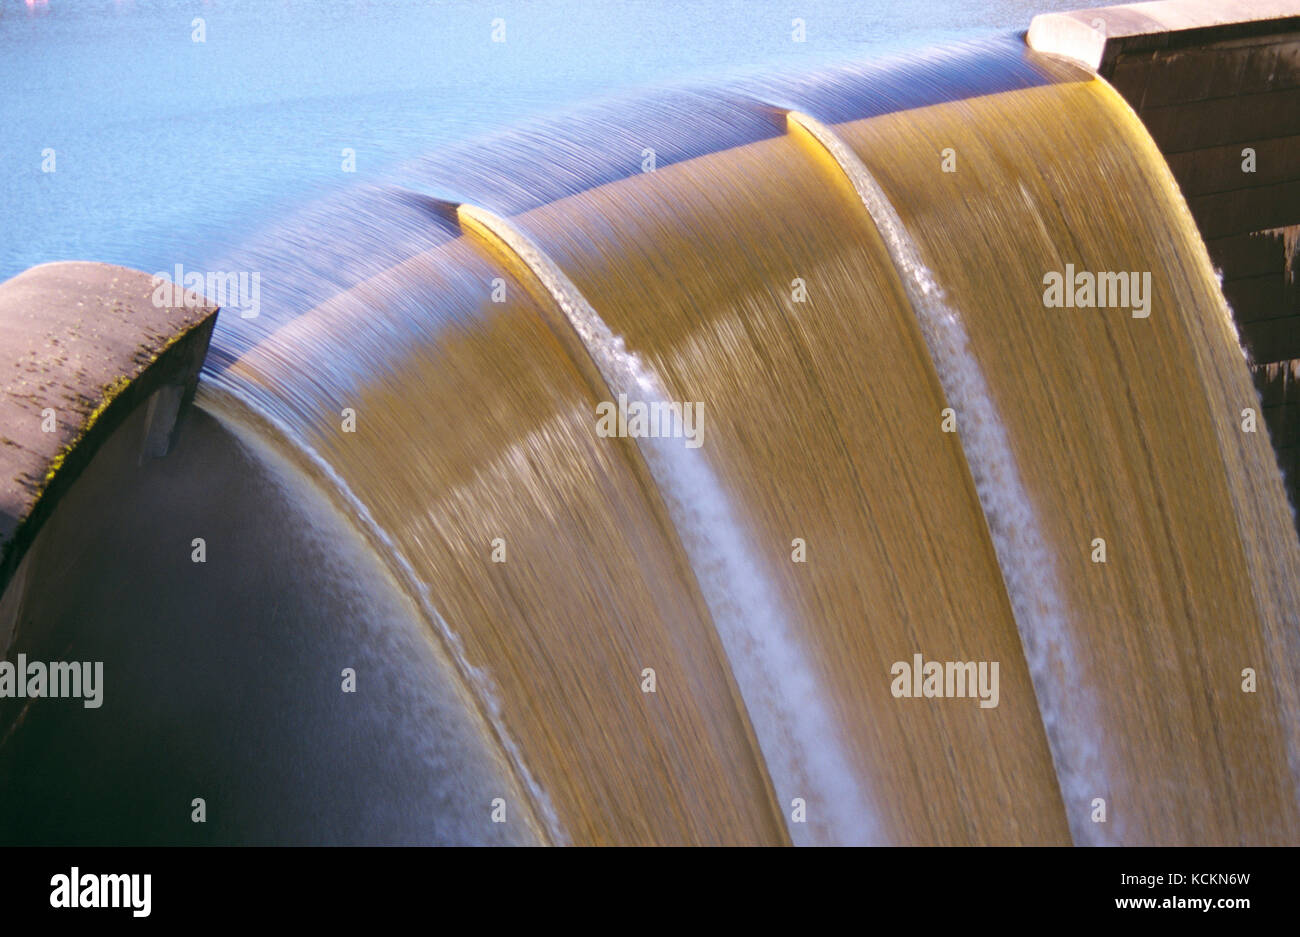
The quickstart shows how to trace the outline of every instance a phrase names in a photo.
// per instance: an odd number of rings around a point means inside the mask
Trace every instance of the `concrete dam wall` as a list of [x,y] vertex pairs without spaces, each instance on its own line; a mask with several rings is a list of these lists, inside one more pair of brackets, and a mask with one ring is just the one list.
[[[1,645],[7,658],[103,665],[94,704],[0,693],[0,842],[735,844],[1280,844],[1300,842],[1300,551],[1277,462],[1295,458],[1293,162],[1294,12],[1269,0],[1252,8],[1167,2],[1039,17],[1027,32],[685,94],[631,99],[432,153],[387,186],[351,185],[240,243],[221,268],[259,277],[257,310],[239,316],[135,271],[84,263],[39,266],[0,286]],[[654,139],[659,162],[627,158]]]
[[[149,408],[147,430],[140,444],[141,457],[166,455],[183,414],[193,397],[218,310],[197,293],[166,290],[166,305],[154,302],[159,294],[150,275],[120,267],[86,261],[43,264],[0,284],[0,590],[6,597],[0,608],[12,614],[21,582],[7,592],[30,545],[62,496],[109,437],[139,407]],[[13,623],[0,617],[0,644],[7,647]]]

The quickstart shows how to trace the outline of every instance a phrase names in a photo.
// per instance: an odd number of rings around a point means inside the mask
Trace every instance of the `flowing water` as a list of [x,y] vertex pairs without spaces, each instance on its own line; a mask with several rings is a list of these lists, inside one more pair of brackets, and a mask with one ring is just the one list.
[[[1240,432],[1241,410],[1257,404],[1234,329],[1203,245],[1162,158],[1126,104],[1103,82],[1006,39],[949,46],[869,66],[817,70],[591,108],[409,162],[387,179],[317,202],[208,267],[263,272],[260,316],[222,315],[197,405],[251,448],[274,450],[368,547],[457,690],[438,718],[479,740],[459,748],[466,770],[491,775],[530,840],[566,843],[1282,843],[1300,838],[1300,713],[1295,684],[1300,551],[1267,434]],[[1044,273],[1077,270],[1150,272],[1149,317],[1121,308],[1045,308]],[[925,660],[999,662],[998,702],[893,696],[891,666]],[[610,438],[598,432],[598,406],[621,398],[698,406],[698,438]],[[461,824],[449,839],[487,838],[486,827]],[[1258,693],[1241,692],[1245,667],[1258,671]]]
[[[1239,432],[1240,413],[1255,397],[1206,253],[1160,156],[1124,103],[1102,82],[1006,43],[965,45],[900,64],[773,81],[756,95],[683,97],[638,119],[520,135],[509,152],[420,164],[358,211],[398,207],[391,245],[369,241],[362,268],[274,303],[269,317],[222,321],[206,399],[241,404],[329,470],[328,484],[384,536],[524,786],[541,836],[572,842],[1283,842],[1297,836],[1296,713],[1292,677],[1300,557],[1267,438]],[[932,660],[1000,661],[1000,703],[894,698],[889,668],[918,652]],[[1151,272],[1150,310],[1044,308],[1043,274],[1069,263],[1082,270]],[[703,443],[598,436],[596,406],[620,396],[701,404]],[[642,144],[674,156],[638,172]],[[1258,694],[1240,692],[1242,667],[1264,674]],[[1094,797],[1106,799],[1107,823],[1093,823]],[[1107,562],[1092,562],[1096,537],[1106,540]],[[641,692],[645,668],[655,670],[656,693]],[[343,409],[355,411],[356,432],[341,431]],[[944,149],[956,152],[956,172],[941,171]]]

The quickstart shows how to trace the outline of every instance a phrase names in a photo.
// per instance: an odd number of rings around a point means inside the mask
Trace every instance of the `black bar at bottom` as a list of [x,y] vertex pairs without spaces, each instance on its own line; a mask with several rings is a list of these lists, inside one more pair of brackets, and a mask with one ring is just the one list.
[[684,850],[325,848],[0,848],[5,873],[0,886],[0,907],[7,923],[36,919],[77,926],[113,922],[133,926],[320,920],[420,920],[434,927],[465,927],[464,914],[494,925],[521,914],[533,925],[582,922],[637,931],[722,914],[763,919],[782,910],[822,914],[843,910],[851,923],[900,916],[926,928],[944,922],[1023,924],[1081,920],[1167,919],[1182,926],[1194,918],[1227,926],[1259,914],[1291,916],[1297,855],[1293,849],[1186,848],[1062,849]]

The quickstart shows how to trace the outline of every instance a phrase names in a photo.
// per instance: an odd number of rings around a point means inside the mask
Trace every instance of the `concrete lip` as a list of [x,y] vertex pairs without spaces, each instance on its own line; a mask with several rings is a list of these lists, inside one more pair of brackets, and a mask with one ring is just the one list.
[[1300,23],[1300,0],[1158,0],[1154,2],[1118,5],[1034,16],[1026,37],[1027,44],[1036,51],[1071,58],[1096,71],[1123,51],[1162,48],[1183,43],[1199,44],[1251,35],[1257,26],[1274,33],[1283,27],[1283,21],[1295,19]]
[[90,262],[57,262],[34,267],[0,285],[0,593],[5,589],[44,519],[111,432],[141,403],[153,408],[141,456],[165,454],[183,409],[191,400],[219,309],[194,291],[185,292],[183,304],[156,304],[155,295],[173,296],[171,286],[156,292],[154,276],[117,266]]

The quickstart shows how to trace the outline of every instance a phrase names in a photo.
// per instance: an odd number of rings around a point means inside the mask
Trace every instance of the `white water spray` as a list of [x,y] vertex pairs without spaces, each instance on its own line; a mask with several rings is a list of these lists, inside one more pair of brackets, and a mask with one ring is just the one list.
[[[700,450],[687,447],[683,438],[638,438],[638,444],[688,556],[737,681],[792,839],[797,844],[882,844],[883,834],[844,749],[842,736],[819,690],[817,680],[782,609],[781,600],[731,510],[728,497]],[[525,235],[509,223],[481,209],[461,205],[460,214],[467,227],[499,240],[527,266],[558,304],[612,392],[666,404],[669,398],[658,377],[615,336],[566,275]],[[798,796],[808,803],[808,822],[789,823],[791,801]]]

